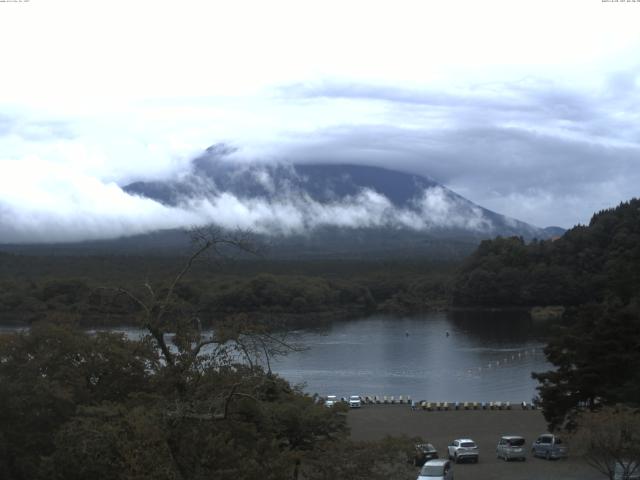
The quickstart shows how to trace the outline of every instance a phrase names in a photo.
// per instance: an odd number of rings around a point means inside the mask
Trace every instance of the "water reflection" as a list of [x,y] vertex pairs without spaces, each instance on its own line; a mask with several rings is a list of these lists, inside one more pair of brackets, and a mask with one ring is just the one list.
[[447,313],[447,318],[455,330],[461,333],[472,336],[480,341],[487,341],[491,342],[503,340],[510,342],[519,341],[525,342],[539,335],[539,324],[532,320],[528,311],[522,310],[485,310],[481,311],[471,310],[455,310]]

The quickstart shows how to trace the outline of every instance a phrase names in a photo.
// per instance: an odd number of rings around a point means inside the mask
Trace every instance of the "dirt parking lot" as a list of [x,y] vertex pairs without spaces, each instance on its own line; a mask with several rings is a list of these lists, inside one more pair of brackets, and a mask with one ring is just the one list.
[[[475,440],[480,449],[480,460],[478,464],[464,464],[454,465],[455,480],[495,480],[499,479],[520,480],[593,480],[604,478],[580,459],[570,455],[568,460],[548,461],[532,457],[529,452],[526,462],[506,462],[495,457],[495,449],[499,436],[509,434],[525,436],[528,450],[538,435],[547,431],[544,419],[540,411],[522,410],[437,411],[433,412],[421,411],[412,411],[408,405],[365,405],[360,409],[352,409],[347,416],[352,438],[356,440],[373,440],[382,438],[387,435],[396,435],[421,436],[436,447],[441,458],[447,455],[447,446],[453,439],[466,437]],[[419,471],[416,467],[416,478]]]

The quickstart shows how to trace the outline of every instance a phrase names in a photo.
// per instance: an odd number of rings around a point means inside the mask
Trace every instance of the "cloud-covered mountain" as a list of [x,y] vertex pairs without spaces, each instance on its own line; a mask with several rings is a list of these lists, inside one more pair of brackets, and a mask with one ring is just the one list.
[[219,219],[212,217],[211,221],[227,228],[240,227],[249,228],[265,237],[276,251],[314,252],[318,255],[353,251],[384,251],[397,250],[434,252],[456,242],[471,246],[482,238],[517,235],[527,238],[547,238],[558,233],[558,229],[542,229],[483,208],[466,199],[429,178],[384,168],[360,165],[263,163],[232,161],[234,150],[226,145],[215,145],[193,160],[189,171],[172,180],[162,181],[135,182],[124,187],[125,192],[159,202],[168,207],[224,213]]
[[515,235],[529,239],[555,236],[562,231],[557,228],[544,229],[504,216],[473,203],[430,178],[397,170],[365,165],[312,162],[294,163],[248,160],[244,153],[221,143],[211,147],[169,176],[120,186],[114,183],[106,184],[79,175],[59,184],[70,188],[57,190],[66,193],[65,198],[52,197],[50,202],[35,202],[26,192],[14,197],[15,202],[0,212],[0,239],[4,250],[38,251],[53,243],[57,252],[117,252],[182,251],[189,241],[183,232],[190,227],[213,224],[228,230],[242,229],[254,232],[276,257],[325,256],[426,255],[451,258],[472,251],[481,239]]

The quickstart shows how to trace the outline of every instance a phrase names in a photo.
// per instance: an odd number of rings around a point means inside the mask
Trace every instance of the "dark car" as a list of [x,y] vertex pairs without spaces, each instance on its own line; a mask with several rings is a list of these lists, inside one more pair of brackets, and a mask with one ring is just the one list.
[[415,450],[414,465],[419,466],[423,466],[426,462],[430,460],[437,459],[438,455],[437,451],[433,445],[429,443],[425,443],[421,444],[415,444]]

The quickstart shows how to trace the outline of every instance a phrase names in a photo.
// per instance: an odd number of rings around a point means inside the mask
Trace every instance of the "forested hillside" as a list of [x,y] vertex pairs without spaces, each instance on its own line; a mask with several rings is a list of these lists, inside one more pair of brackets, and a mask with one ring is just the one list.
[[[288,261],[254,258],[224,262],[202,262],[195,265],[175,293],[186,308],[198,315],[204,324],[208,325],[231,314],[242,313],[259,320],[272,319],[279,321],[311,324],[324,319],[347,318],[377,312],[407,313],[444,308],[448,303],[451,274],[456,266],[423,259],[411,260],[356,261],[350,260]],[[177,256],[34,256],[0,253],[0,314],[4,323],[27,324],[39,319],[54,318],[61,315],[73,315],[77,324],[85,326],[136,324],[140,308],[129,298],[114,294],[121,286],[137,292],[146,281],[157,282],[160,288],[166,288],[161,279],[171,278],[185,258]]]
[[526,243],[520,238],[498,238],[482,242],[474,254],[466,260],[455,280],[452,295],[452,304],[459,306],[525,306],[558,304],[568,306],[614,298],[626,304],[638,293],[640,285],[640,199],[634,199],[615,208],[601,211],[593,216],[588,226],[576,226],[557,239]]
[[568,307],[562,322],[549,332],[549,343],[545,350],[547,358],[557,368],[547,372],[533,373],[540,383],[539,390],[545,416],[552,428],[576,426],[584,409],[597,410],[606,405],[640,405],[640,372],[636,366],[640,364],[640,199],[633,199],[616,207],[596,213],[587,226],[577,226],[557,240],[535,241],[527,244],[520,238],[500,238],[483,242],[461,268],[454,282],[452,304],[460,306],[523,306],[559,304]]

